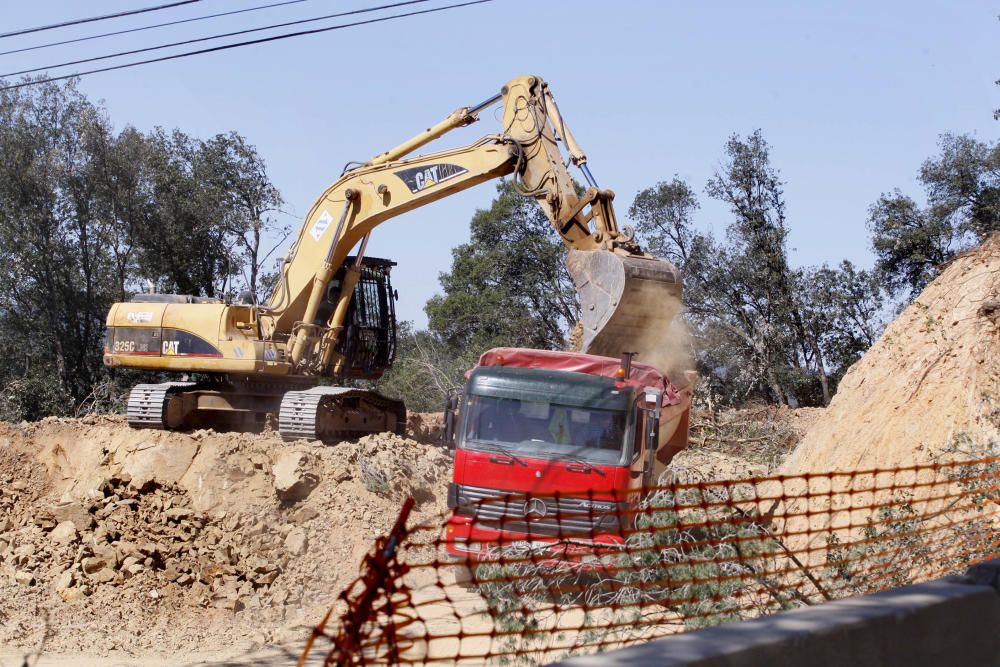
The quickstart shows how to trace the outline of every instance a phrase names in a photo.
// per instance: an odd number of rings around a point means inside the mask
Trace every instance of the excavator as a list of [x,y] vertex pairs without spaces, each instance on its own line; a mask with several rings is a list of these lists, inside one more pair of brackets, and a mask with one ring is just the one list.
[[[680,305],[681,280],[674,265],[643,252],[630,229],[617,225],[610,190],[599,188],[545,81],[536,76],[521,76],[506,83],[499,93],[478,104],[460,109],[403,143],[362,163],[349,163],[338,180],[318,197],[281,265],[276,286],[266,304],[243,298],[235,302],[190,295],[144,293],[110,307],[103,360],[106,366],[172,373],[183,376],[177,381],[138,384],[131,390],[127,404],[127,423],[136,428],[176,429],[210,427],[261,428],[272,424],[286,438],[333,440],[382,431],[405,432],[406,406],[377,392],[358,388],[356,380],[377,380],[393,362],[396,341],[395,298],[389,275],[395,262],[364,256],[374,228],[406,212],[493,179],[510,176],[519,192],[536,200],[568,248],[567,266],[582,300],[580,351],[612,357],[647,339],[649,331],[665,331]],[[482,111],[502,103],[501,130],[465,146],[416,156],[411,153],[452,130],[477,122]],[[579,189],[567,169],[571,164],[580,170],[587,186]]]

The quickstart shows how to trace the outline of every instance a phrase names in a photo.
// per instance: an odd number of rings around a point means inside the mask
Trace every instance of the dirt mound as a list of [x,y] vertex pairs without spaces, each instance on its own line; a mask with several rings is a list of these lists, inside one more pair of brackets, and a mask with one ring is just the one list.
[[210,651],[245,653],[255,645],[306,638],[307,630],[334,601],[334,596],[356,575],[363,553],[393,524],[403,497],[413,495],[417,501],[415,520],[443,511],[450,459],[443,449],[385,433],[331,446],[316,442],[285,443],[273,434],[175,433],[130,429],[120,418],[88,418],[82,420],[48,419],[34,424],[0,425],[0,644],[35,649],[47,633],[45,652],[122,652],[149,656]]
[[980,247],[954,260],[886,330],[882,337],[845,376],[828,410],[809,430],[781,469],[786,474],[901,466],[928,462],[947,456],[969,458],[996,453],[1000,443],[1000,236],[995,236]]

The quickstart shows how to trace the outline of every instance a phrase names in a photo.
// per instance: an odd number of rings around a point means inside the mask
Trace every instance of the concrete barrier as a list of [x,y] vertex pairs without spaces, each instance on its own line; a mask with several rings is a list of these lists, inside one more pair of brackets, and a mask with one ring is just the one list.
[[737,623],[689,632],[602,654],[570,658],[555,664],[564,667],[651,666],[666,667],[772,667],[783,665],[874,667],[914,667],[952,665],[967,667],[1000,665],[1000,559],[971,567],[965,575],[884,591],[872,595],[840,600]]

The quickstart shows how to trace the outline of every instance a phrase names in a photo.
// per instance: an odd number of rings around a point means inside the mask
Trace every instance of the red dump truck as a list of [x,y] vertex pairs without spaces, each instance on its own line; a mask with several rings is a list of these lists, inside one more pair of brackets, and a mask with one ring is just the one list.
[[563,555],[591,551],[596,544],[620,541],[623,523],[647,486],[652,486],[669,461],[687,445],[692,388],[691,378],[680,388],[656,368],[632,361],[632,354],[624,354],[621,359],[576,353],[498,347],[483,354],[470,372],[462,394],[450,400],[445,413],[445,438],[454,449],[454,478],[448,489],[448,504],[454,511],[445,532],[448,553],[466,559],[484,558],[495,545],[523,544],[534,547],[561,546]]

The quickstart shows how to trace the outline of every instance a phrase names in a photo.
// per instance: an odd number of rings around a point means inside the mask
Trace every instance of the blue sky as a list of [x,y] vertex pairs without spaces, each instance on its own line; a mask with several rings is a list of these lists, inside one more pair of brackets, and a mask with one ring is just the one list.
[[[637,191],[677,174],[693,185],[703,202],[696,224],[721,234],[728,222],[727,210],[703,196],[704,183],[718,164],[728,135],[761,129],[785,182],[793,263],[806,265],[850,259],[866,267],[872,263],[865,226],[867,208],[881,192],[897,187],[919,196],[915,177],[921,161],[934,154],[940,132],[970,133],[990,142],[1000,137],[992,110],[1000,106],[1000,28],[997,4],[972,0],[952,2],[664,2],[642,1],[499,0],[486,4],[87,77],[79,85],[90,98],[103,100],[116,127],[177,127],[200,138],[235,129],[256,145],[293,214],[303,215],[349,160],[364,160],[406,139],[460,107],[493,95],[508,78],[532,72],[548,80],[600,186],[614,189],[621,221]],[[476,208],[487,207],[495,191],[489,183],[389,222],[375,231],[368,254],[395,259],[400,317],[424,324],[423,304],[439,287],[437,275],[450,266],[450,248],[468,239],[468,221]],[[20,54],[0,56],[0,73],[106,53],[370,6],[375,0],[309,0],[298,5]],[[0,32],[161,3],[150,0],[43,0],[32,3],[7,1],[0,6]],[[205,0],[182,8],[1,40],[2,50],[168,20],[254,6],[274,0]],[[499,129],[490,112],[480,122],[433,145],[438,148],[459,145]]]

